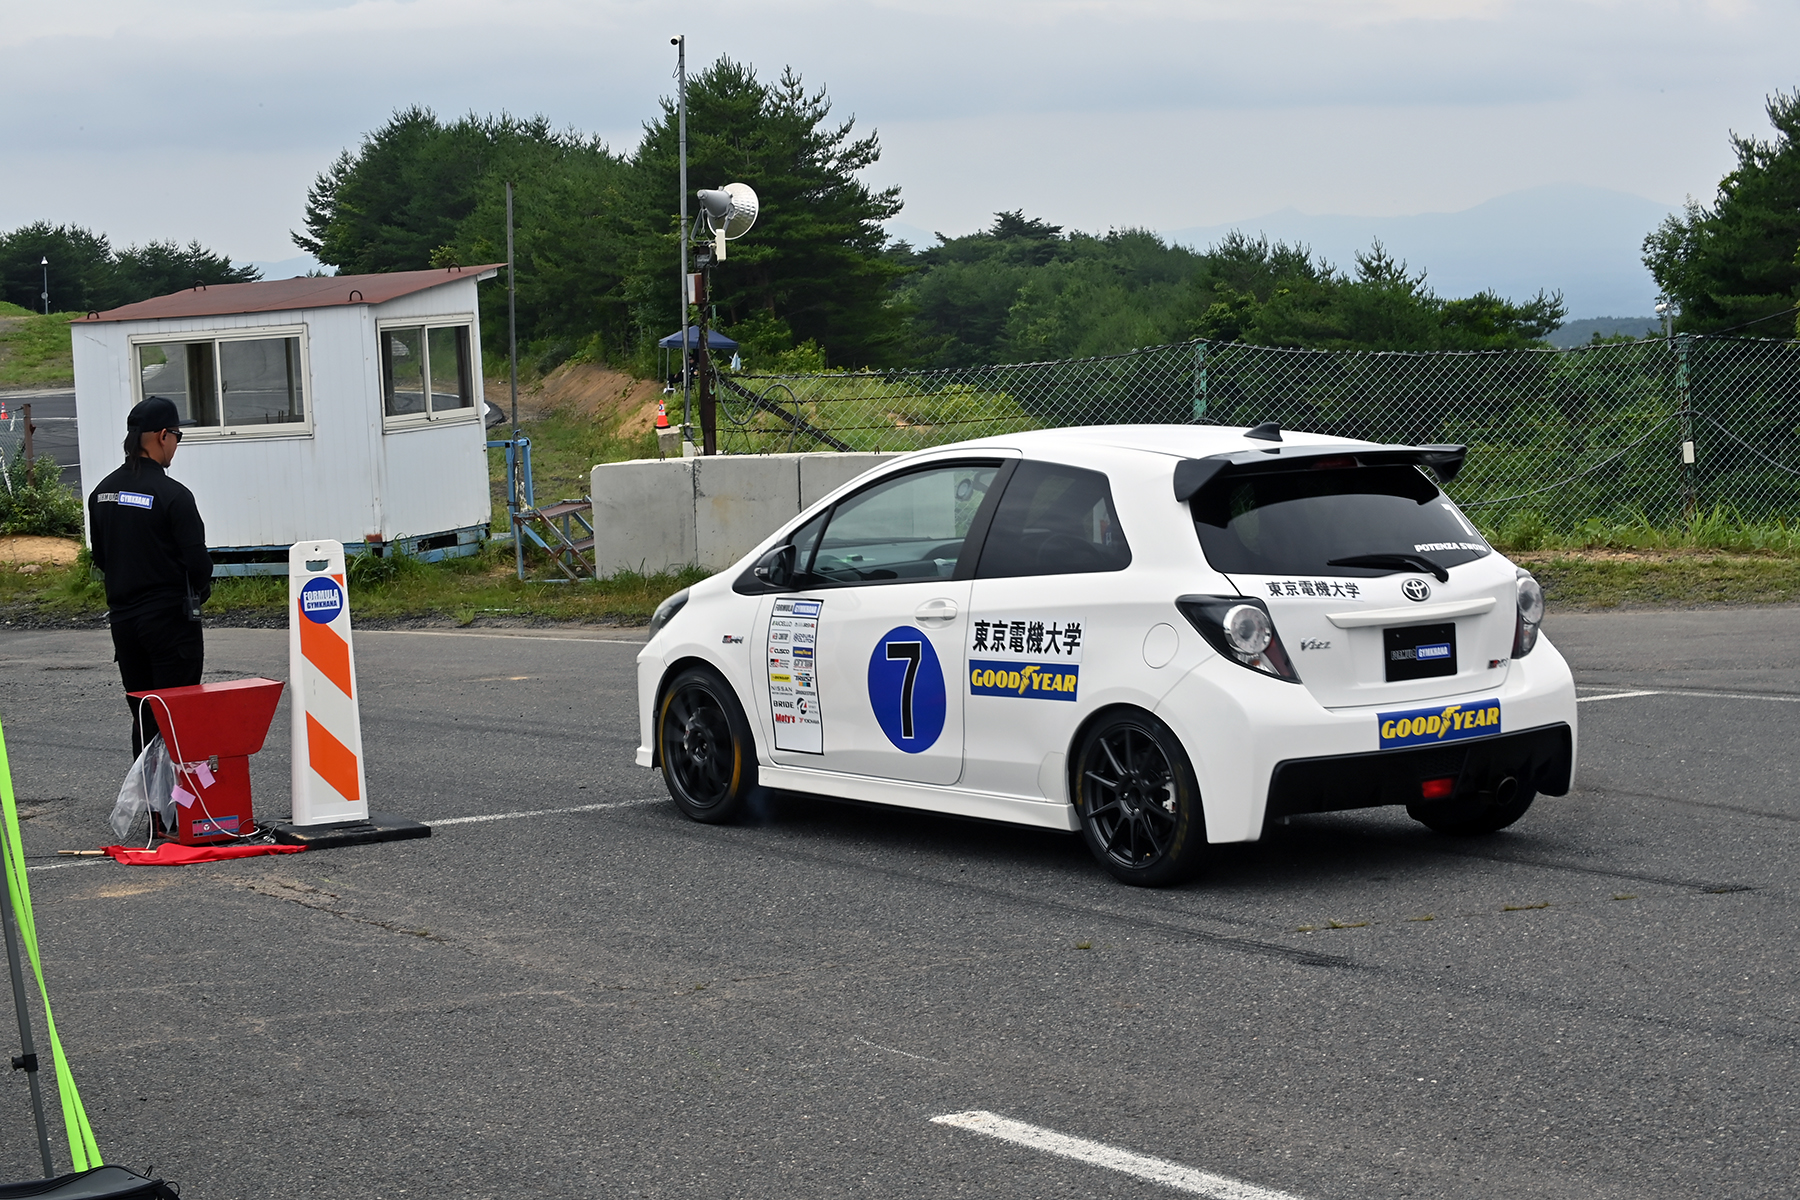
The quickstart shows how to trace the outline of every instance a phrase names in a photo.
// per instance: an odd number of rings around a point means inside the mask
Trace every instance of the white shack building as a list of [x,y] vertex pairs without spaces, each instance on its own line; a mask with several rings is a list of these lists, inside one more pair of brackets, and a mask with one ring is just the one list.
[[72,327],[83,496],[120,463],[128,411],[147,396],[166,396],[184,416],[184,439],[169,473],[194,491],[218,574],[284,574],[289,544],[326,537],[354,547],[396,548],[430,559],[474,552],[488,532],[491,510],[481,388],[477,283],[496,274],[497,264],[474,267],[199,287],[77,319]]

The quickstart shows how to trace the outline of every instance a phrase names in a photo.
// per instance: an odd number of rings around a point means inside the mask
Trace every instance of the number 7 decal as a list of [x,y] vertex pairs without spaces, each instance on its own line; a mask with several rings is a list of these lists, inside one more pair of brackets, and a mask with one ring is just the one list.
[[886,658],[891,661],[905,660],[907,664],[902,682],[900,700],[901,735],[904,740],[914,740],[914,693],[921,660],[923,656],[922,643],[917,641],[905,642],[890,642],[886,646]]
[[898,626],[890,630],[874,645],[868,662],[867,693],[871,710],[887,740],[904,753],[917,754],[929,749],[940,739],[946,723],[948,699],[944,674],[933,643],[915,626]]

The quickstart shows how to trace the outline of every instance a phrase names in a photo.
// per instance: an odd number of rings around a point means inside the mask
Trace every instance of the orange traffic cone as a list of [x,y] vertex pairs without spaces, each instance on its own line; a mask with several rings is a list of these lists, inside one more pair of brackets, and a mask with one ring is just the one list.
[[670,426],[666,410],[666,403],[660,400],[657,404],[655,427],[659,456],[666,456],[677,451],[680,445],[681,432]]

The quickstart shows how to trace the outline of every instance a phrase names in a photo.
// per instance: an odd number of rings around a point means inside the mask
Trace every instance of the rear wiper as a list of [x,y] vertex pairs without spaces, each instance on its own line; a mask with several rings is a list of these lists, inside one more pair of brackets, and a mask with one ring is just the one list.
[[1448,570],[1423,555],[1406,553],[1379,553],[1340,558],[1329,560],[1326,565],[1380,568],[1389,568],[1394,571],[1413,570],[1429,572],[1441,582],[1447,582],[1449,578]]

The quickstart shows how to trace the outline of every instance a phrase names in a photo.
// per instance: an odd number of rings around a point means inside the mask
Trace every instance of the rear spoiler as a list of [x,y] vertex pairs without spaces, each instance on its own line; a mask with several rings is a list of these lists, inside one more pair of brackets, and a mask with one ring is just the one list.
[[1462,445],[1390,446],[1360,444],[1318,444],[1314,445],[1285,445],[1263,449],[1239,451],[1183,460],[1176,465],[1173,478],[1175,500],[1185,503],[1216,477],[1224,473],[1243,474],[1315,469],[1324,465],[1317,460],[1332,458],[1354,458],[1357,466],[1407,465],[1429,467],[1442,485],[1452,482],[1463,466],[1468,448]]

